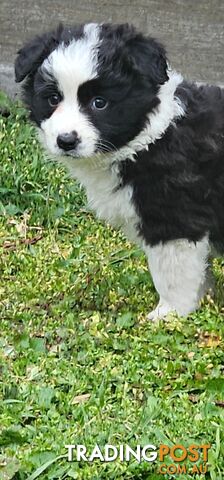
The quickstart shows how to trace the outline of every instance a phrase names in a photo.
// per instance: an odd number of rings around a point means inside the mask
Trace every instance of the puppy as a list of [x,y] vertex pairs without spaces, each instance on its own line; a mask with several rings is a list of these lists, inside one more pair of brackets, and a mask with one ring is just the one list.
[[149,319],[164,318],[171,310],[185,316],[196,309],[205,290],[209,254],[212,244],[220,250],[224,250],[224,90],[215,86],[199,86],[184,81],[182,76],[169,68],[164,47],[153,39],[137,32],[133,26],[90,23],[70,28],[59,26],[56,31],[37,37],[20,50],[15,65],[16,82],[26,81],[22,84],[24,100],[30,111],[31,118],[39,127],[43,143],[55,159],[62,160],[86,189],[89,204],[99,217],[124,230],[128,237],[140,245],[147,256],[152,277],[160,298],[158,306],[149,315]]

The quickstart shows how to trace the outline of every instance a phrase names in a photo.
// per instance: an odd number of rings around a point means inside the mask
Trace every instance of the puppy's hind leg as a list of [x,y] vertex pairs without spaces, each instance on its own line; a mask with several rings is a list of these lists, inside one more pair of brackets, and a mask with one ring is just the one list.
[[165,243],[160,243],[154,247],[146,247],[145,249],[148,259],[150,271],[154,282],[155,287],[160,296],[159,304],[148,316],[149,320],[154,320],[158,318],[164,318],[170,312],[174,311],[183,316],[187,315],[198,307],[200,299],[205,292],[206,284],[206,273],[208,265],[208,258],[210,249],[208,237],[206,235],[201,241],[193,242],[184,239],[169,241]]

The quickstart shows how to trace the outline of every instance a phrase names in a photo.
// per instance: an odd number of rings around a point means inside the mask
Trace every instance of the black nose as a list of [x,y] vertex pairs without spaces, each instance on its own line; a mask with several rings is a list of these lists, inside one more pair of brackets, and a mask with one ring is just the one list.
[[66,151],[72,150],[76,148],[77,144],[79,143],[79,139],[76,131],[73,131],[69,133],[63,133],[65,134],[58,135],[57,140],[58,147]]

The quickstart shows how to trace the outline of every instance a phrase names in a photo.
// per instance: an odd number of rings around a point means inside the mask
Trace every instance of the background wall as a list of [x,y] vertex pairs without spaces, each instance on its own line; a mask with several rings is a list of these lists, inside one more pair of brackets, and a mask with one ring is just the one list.
[[18,87],[13,82],[13,63],[16,52],[23,43],[34,35],[38,34],[55,26],[61,21],[68,24],[90,21],[101,22],[131,22],[144,31],[154,36],[165,43],[172,66],[183,73],[188,78],[205,82],[224,83],[224,0],[63,0],[41,0],[37,1],[21,0],[0,0],[0,17],[1,21],[0,38],[0,87],[14,95]]

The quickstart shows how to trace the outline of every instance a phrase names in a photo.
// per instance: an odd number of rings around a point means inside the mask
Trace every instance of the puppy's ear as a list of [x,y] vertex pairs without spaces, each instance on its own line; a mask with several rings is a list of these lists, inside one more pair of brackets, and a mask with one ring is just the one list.
[[31,74],[35,72],[39,66],[55,47],[58,45],[61,34],[63,27],[62,25],[59,25],[58,29],[54,32],[40,36],[35,37],[32,41],[26,44],[23,48],[18,51],[18,56],[15,62],[15,80],[17,83],[22,81],[26,76]]
[[135,69],[142,75],[148,78],[151,82],[162,85],[168,80],[167,70],[168,68],[165,49],[162,45],[153,39],[149,37],[145,37],[142,35],[138,35],[134,39],[129,40],[129,54],[131,57],[132,63]]
[[22,81],[25,77],[37,69],[38,66],[43,55],[45,48],[45,41],[39,37],[28,43],[21,49],[18,52],[18,56],[15,62],[15,79],[17,83]]

